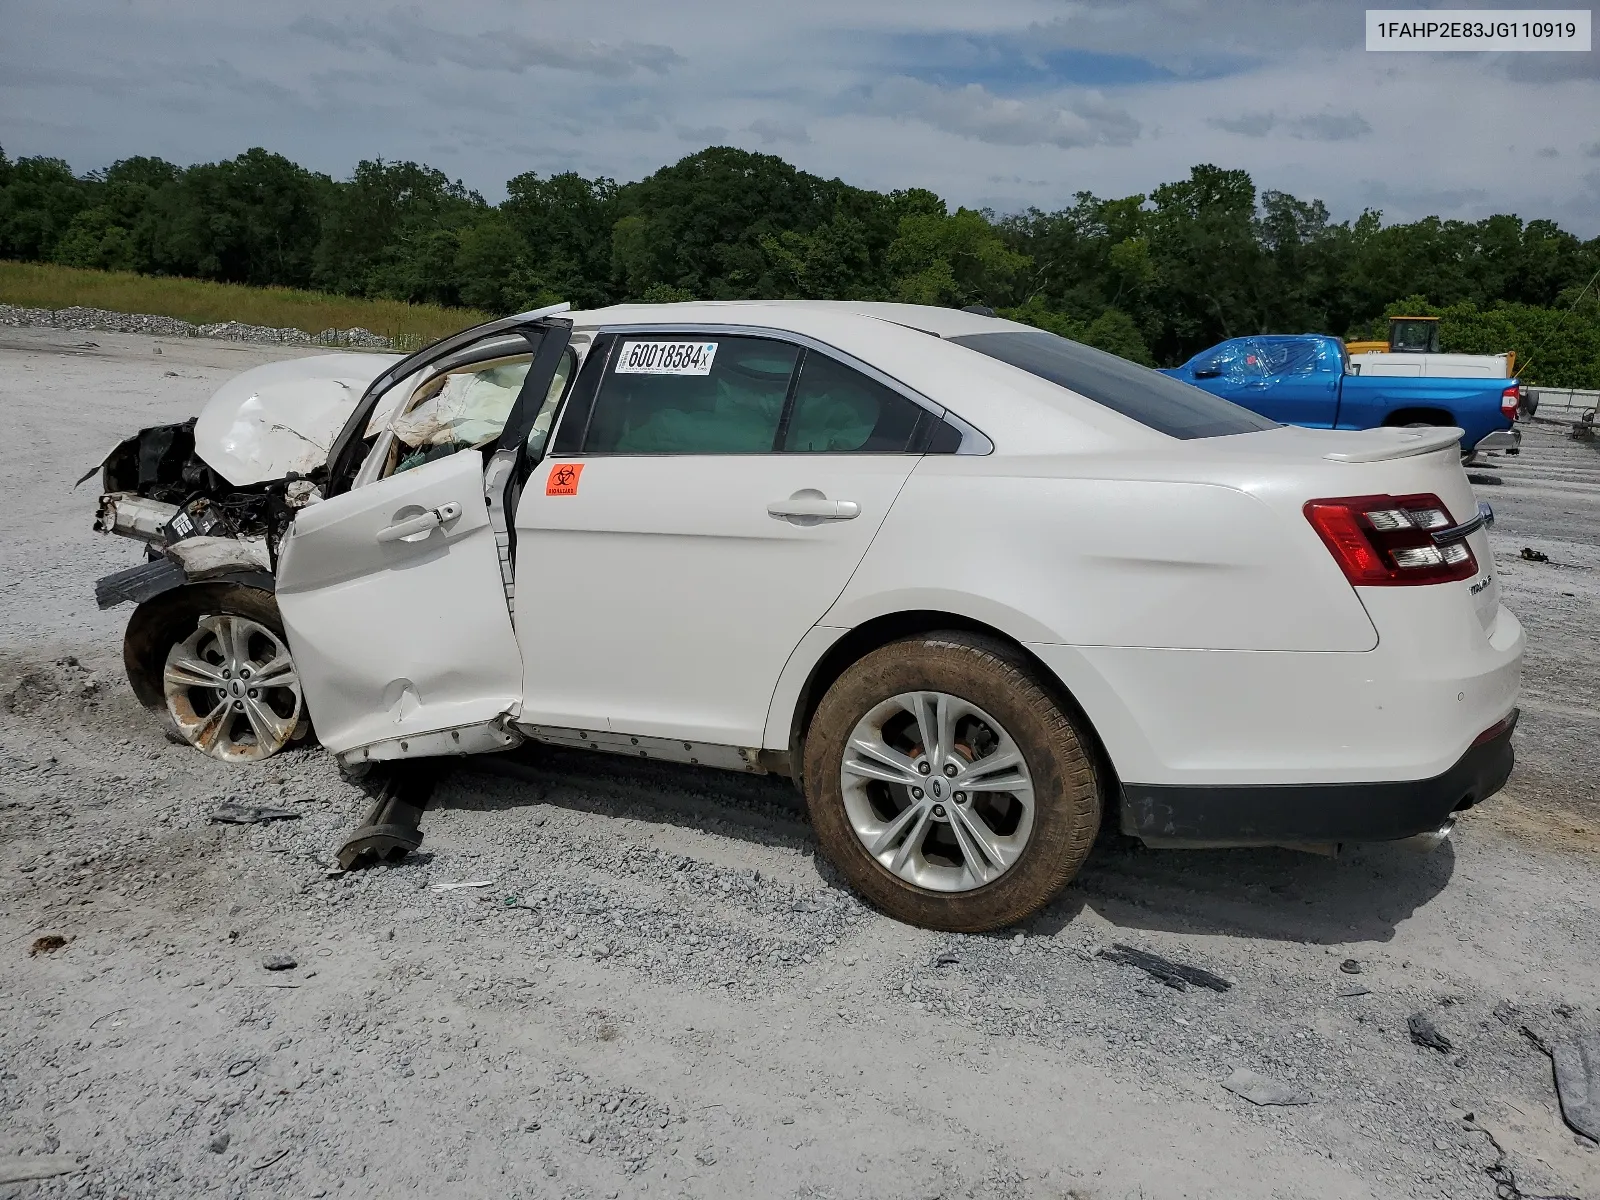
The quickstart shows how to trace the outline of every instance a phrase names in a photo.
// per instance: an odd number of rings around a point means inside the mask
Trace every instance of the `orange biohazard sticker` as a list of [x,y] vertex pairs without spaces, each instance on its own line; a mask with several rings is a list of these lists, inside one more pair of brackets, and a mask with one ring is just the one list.
[[576,464],[558,463],[553,466],[547,479],[546,496],[572,496],[578,493],[579,480],[585,464]]

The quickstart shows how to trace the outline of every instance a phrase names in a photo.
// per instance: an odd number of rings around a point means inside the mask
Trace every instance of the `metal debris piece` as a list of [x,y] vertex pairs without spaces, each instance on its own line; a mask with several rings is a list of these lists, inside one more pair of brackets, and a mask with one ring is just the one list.
[[1453,1043],[1439,1031],[1436,1025],[1423,1013],[1419,1011],[1411,1015],[1406,1022],[1411,1040],[1418,1045],[1436,1050],[1442,1053],[1450,1053],[1454,1048]]
[[249,805],[233,801],[227,801],[220,805],[209,819],[214,823],[253,824],[284,820],[296,820],[301,818],[301,813],[281,808]]
[[1309,1104],[1313,1098],[1307,1093],[1277,1082],[1253,1070],[1246,1068],[1238,1068],[1222,1083],[1223,1088],[1258,1106],[1288,1106]]
[[298,965],[295,958],[287,954],[279,954],[270,956],[263,960],[262,966],[269,971],[280,971],[293,969]]
[[1354,959],[1347,959],[1340,963],[1340,971],[1347,974],[1360,974],[1362,971],[1362,967],[1359,961]]
[[478,888],[492,886],[493,880],[478,880],[474,881],[448,882],[432,885],[431,891],[440,892],[469,888]]
[[1348,985],[1338,988],[1336,994],[1339,998],[1353,998],[1371,994],[1370,990],[1364,986],[1360,985]]
[[51,953],[66,946],[70,940],[60,935],[52,934],[39,937],[31,944],[29,952],[30,956],[36,956],[42,953],[47,954]]
[[1110,950],[1102,949],[1098,954],[1108,960],[1140,969],[1174,990],[1184,991],[1192,984],[1222,993],[1231,989],[1232,983],[1203,969],[1169,960],[1116,942]]
[[1547,563],[1550,561],[1547,554],[1531,547],[1524,547],[1519,556],[1524,560],[1539,563]]

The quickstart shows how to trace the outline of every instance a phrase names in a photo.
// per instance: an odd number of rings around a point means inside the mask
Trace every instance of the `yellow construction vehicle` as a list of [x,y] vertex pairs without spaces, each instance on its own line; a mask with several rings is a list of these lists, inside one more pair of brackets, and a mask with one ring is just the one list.
[[[1515,351],[1494,355],[1441,355],[1439,318],[1426,316],[1395,316],[1389,318],[1389,336],[1387,341],[1368,340],[1346,342],[1346,349],[1357,369],[1368,374],[1513,377],[1515,372]],[[1429,358],[1395,360],[1395,355],[1425,355]]]

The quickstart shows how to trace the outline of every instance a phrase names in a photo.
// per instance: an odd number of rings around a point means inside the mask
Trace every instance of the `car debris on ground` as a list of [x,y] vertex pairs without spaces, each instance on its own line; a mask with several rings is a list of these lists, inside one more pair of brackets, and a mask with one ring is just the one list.
[[1417,1045],[1447,1054],[1453,1051],[1454,1046],[1451,1040],[1441,1033],[1434,1022],[1425,1013],[1418,1011],[1408,1017],[1407,1023],[1410,1039]]
[[1309,1093],[1275,1081],[1250,1068],[1237,1068],[1222,1084],[1223,1088],[1258,1106],[1298,1106],[1310,1104],[1313,1099]]
[[1100,957],[1142,970],[1168,987],[1178,991],[1185,991],[1191,984],[1221,993],[1232,989],[1232,983],[1204,969],[1180,963],[1116,942],[1111,948],[1100,950]]
[[[1524,1024],[1519,1030],[1525,1038],[1551,1059],[1556,1089],[1563,1119],[1579,1135],[1593,1143],[1600,1143],[1600,1032],[1571,1036],[1546,1036]],[[1564,1006],[1556,1006],[1552,1011],[1559,1014]]]
[[212,814],[210,819],[213,823],[254,824],[301,819],[302,814],[296,811],[280,808],[244,804],[233,801],[228,801],[219,806]]
[[83,1166],[75,1159],[69,1156],[43,1156],[39,1157],[24,1157],[8,1160],[0,1159],[0,1185],[48,1179],[81,1171]]

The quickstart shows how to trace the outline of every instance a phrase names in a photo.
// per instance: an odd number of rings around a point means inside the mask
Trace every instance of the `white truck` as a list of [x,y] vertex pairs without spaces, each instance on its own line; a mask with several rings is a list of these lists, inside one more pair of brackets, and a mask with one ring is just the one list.
[[1439,351],[1439,319],[1435,317],[1391,317],[1388,342],[1353,342],[1346,344],[1352,373],[1370,376],[1446,377],[1453,378],[1512,378],[1515,364],[1515,352],[1492,354],[1446,354]]

